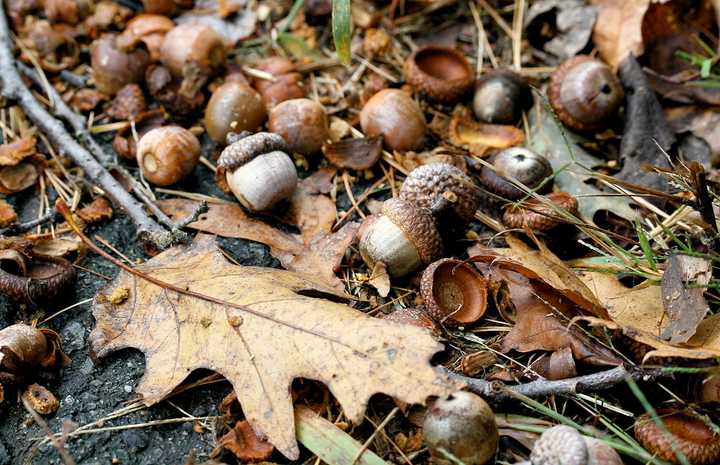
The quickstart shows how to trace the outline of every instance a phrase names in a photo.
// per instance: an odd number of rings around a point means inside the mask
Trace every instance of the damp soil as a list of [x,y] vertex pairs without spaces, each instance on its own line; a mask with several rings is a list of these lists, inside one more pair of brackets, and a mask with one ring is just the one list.
[[[69,425],[81,426],[97,421],[137,399],[136,388],[145,370],[144,354],[134,349],[120,350],[98,360],[92,356],[89,345],[89,335],[94,325],[90,302],[57,316],[44,325],[60,334],[67,354],[72,358],[72,363],[63,369],[58,379],[41,382],[60,399],[60,407],[56,413],[44,418],[51,431],[60,432]],[[135,465],[184,465],[193,454],[197,463],[202,463],[216,446],[217,434],[213,431],[196,432],[192,421],[166,425],[94,432],[66,439],[67,449],[78,465],[130,464]],[[38,447],[39,440],[45,436],[41,427],[33,422],[18,400],[15,392],[6,393],[6,399],[0,406],[0,464],[61,464],[62,460],[54,447],[48,443]],[[118,272],[115,266],[93,254],[88,254],[80,263],[75,286],[56,302],[40,309],[22,309],[0,295],[0,328],[21,321],[30,322],[33,317],[48,316],[61,309],[94,296],[108,281],[98,275],[113,278]],[[146,409],[98,425],[96,429],[127,425],[137,425],[158,420],[180,418],[187,414],[197,417],[218,415],[218,404],[231,390],[230,384],[225,381],[193,389]],[[116,209],[116,215],[111,221],[88,230],[90,236],[99,235],[131,259],[148,259],[135,239],[135,231],[130,220]],[[219,245],[241,264],[279,268],[279,262],[269,255],[266,245],[244,240],[218,238]],[[212,172],[200,165],[192,177],[174,188],[228,198],[213,185]],[[38,195],[33,192],[7,199],[14,204],[23,222],[36,217]],[[235,459],[226,453],[218,458],[234,465]],[[338,197],[339,208],[348,203],[344,195]],[[211,372],[196,372],[190,376],[198,378]],[[355,196],[362,192],[364,186],[356,186]],[[280,456],[272,458],[282,461]]]

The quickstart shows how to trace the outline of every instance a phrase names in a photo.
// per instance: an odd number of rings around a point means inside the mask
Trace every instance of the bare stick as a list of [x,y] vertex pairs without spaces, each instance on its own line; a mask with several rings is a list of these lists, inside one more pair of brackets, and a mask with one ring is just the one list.
[[527,397],[541,397],[556,394],[573,394],[586,391],[595,391],[607,389],[623,382],[628,377],[638,380],[649,381],[664,377],[670,377],[672,373],[659,369],[628,369],[621,366],[597,373],[559,380],[548,380],[542,379],[519,385],[506,385],[500,381],[492,382],[464,376],[443,368],[442,370],[453,380],[465,384],[470,391],[494,401],[506,400],[513,397],[510,391],[521,394]]
[[2,83],[2,96],[17,103],[27,115],[59,150],[71,158],[76,164],[84,169],[88,178],[102,188],[115,205],[124,209],[135,225],[140,239],[149,243],[161,250],[170,246],[179,239],[172,232],[163,228],[146,213],[142,204],[132,197],[92,155],[88,150],[78,143],[59,121],[51,116],[38,102],[23,82],[15,66],[12,43],[3,3],[0,7],[0,67],[3,71],[0,76]]
[[39,225],[55,220],[57,215],[56,211],[52,211],[39,218],[22,223],[17,223],[2,229],[0,229],[0,236],[4,235],[13,234],[23,233],[30,230]]

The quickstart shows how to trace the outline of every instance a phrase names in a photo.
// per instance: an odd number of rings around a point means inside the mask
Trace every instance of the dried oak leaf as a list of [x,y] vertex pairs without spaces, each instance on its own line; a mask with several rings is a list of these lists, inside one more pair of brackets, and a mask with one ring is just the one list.
[[25,158],[35,153],[35,149],[36,141],[34,137],[23,137],[25,138],[18,139],[13,142],[0,145],[0,166],[14,166],[21,162]]
[[587,319],[595,324],[613,329],[620,329],[627,336],[639,342],[650,346],[654,349],[646,354],[645,359],[656,357],[675,357],[693,359],[707,359],[720,357],[720,315],[713,315],[704,319],[698,325],[695,333],[686,343],[670,344],[660,338],[662,324],[667,318],[662,301],[662,291],[660,286],[645,283],[632,288],[627,288],[613,275],[597,272],[585,272],[578,275],[596,295],[607,309],[611,319]]
[[[246,239],[260,242],[269,246],[271,255],[279,260],[286,269],[318,277],[337,290],[344,289],[344,284],[335,276],[345,252],[355,239],[359,224],[351,221],[332,234],[331,229],[336,219],[336,207],[330,198],[320,193],[325,189],[321,173],[302,180],[295,192],[285,219],[300,228],[300,234],[294,234],[279,230],[259,220],[249,217],[238,204],[211,204],[207,212],[199,217],[198,221],[191,223],[188,227],[225,237]],[[168,199],[157,203],[167,215],[176,220],[186,218],[196,210],[198,202],[181,199]]]
[[630,54],[640,56],[644,51],[644,46],[642,32],[642,22],[651,0],[636,0],[629,2],[625,0],[591,0],[590,4],[597,8],[598,15],[593,32],[593,41],[603,59],[615,69],[620,62]]
[[243,420],[237,422],[232,430],[218,440],[218,444],[222,447],[230,451],[242,462],[261,462],[269,459],[274,450],[273,445],[259,438],[247,421]]
[[103,197],[97,197],[92,202],[76,211],[76,214],[87,224],[93,224],[112,218],[113,212],[112,208],[108,200]]
[[712,276],[712,269],[710,261],[703,258],[677,254],[673,254],[668,259],[667,266],[662,278],[661,286],[664,309],[668,318],[662,330],[661,338],[671,343],[680,343],[687,342],[696,331],[698,325],[705,317],[710,309],[704,297],[705,285],[709,283]]
[[[124,347],[133,347],[145,352],[146,372],[137,389],[147,406],[159,402],[195,369],[206,368],[220,373],[232,383],[246,418],[255,432],[266,438],[289,459],[298,459],[299,452],[295,436],[290,386],[294,378],[314,379],[325,383],[353,422],[361,422],[369,397],[380,391],[409,403],[423,403],[427,396],[448,394],[457,388],[431,367],[429,360],[441,347],[426,330],[370,317],[345,305],[309,296],[336,294],[334,290],[305,275],[277,269],[231,265],[215,245],[212,236],[199,234],[191,245],[172,248],[156,256],[136,269],[160,281],[211,297],[200,298],[174,292],[123,271],[95,297],[92,309],[97,324],[90,336],[91,347],[99,357]],[[118,287],[130,289],[130,296],[119,305],[110,304],[107,297]]]
[[593,185],[586,183],[593,181],[596,174],[591,168],[604,165],[605,162],[591,155],[578,145],[579,137],[562,129],[559,124],[541,103],[535,106],[530,114],[530,128],[529,147],[549,160],[555,172],[554,180],[558,190],[568,192],[578,199],[578,210],[581,217],[592,224],[594,215],[599,211],[606,210],[630,221],[638,219],[638,215],[631,206],[631,201],[625,196],[609,196]]

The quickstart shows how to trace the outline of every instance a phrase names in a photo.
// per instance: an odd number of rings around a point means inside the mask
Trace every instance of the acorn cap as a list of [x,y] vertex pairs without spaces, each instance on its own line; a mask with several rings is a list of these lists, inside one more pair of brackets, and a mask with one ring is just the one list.
[[457,325],[474,323],[484,315],[487,305],[487,292],[488,282],[473,266],[456,259],[445,258],[437,261],[428,266],[422,276],[420,290],[429,314],[432,318],[440,323],[446,323],[452,326]]
[[400,228],[416,248],[423,264],[429,264],[438,257],[442,255],[443,247],[441,238],[432,216],[428,210],[421,208],[405,200],[397,198],[387,199],[383,204],[382,214],[391,220],[393,224]]
[[452,207],[458,217],[467,223],[472,220],[479,204],[479,198],[474,184],[470,178],[458,168],[446,163],[431,163],[419,167],[411,171],[403,183],[399,195],[401,199],[411,202],[421,207],[430,209],[448,192],[452,194]]
[[474,70],[463,54],[452,48],[430,45],[418,49],[409,56],[404,65],[404,72],[406,80],[419,92],[436,101],[447,103],[455,101],[472,88],[474,81]]
[[[542,181],[553,173],[552,165],[546,158],[528,149],[521,147],[514,147],[497,152],[487,160],[495,169],[483,165],[480,178],[484,185],[493,192],[510,200],[516,200],[524,196],[525,192],[507,178],[513,178],[531,189],[538,187]],[[550,181],[544,187],[549,189],[551,185]]]
[[17,272],[0,267],[0,292],[15,301],[31,304],[42,302],[48,302],[59,295],[73,283],[75,276],[75,270],[70,262],[62,258],[48,256],[36,257],[29,261],[22,255],[9,249],[4,249],[0,258],[0,262],[14,263],[13,267]]
[[577,199],[565,192],[554,192],[545,196],[545,201],[534,198],[529,199],[519,205],[508,205],[505,209],[503,215],[503,223],[510,228],[522,229],[526,227],[534,231],[547,231],[557,226],[563,222],[563,218],[558,213],[556,209],[544,202],[552,202],[559,209],[564,210],[571,214],[575,215],[578,210],[578,204]]
[[[624,94],[621,84],[612,71],[604,62],[587,55],[578,55],[565,61],[552,73],[547,91],[548,101],[560,120],[569,128],[579,131],[588,131],[597,129],[606,125],[609,117],[613,115],[621,104]],[[577,97],[580,92],[586,93],[587,99]],[[587,80],[592,76],[593,80]]]
[[587,465],[588,461],[588,450],[583,436],[574,428],[564,425],[558,425],[546,430],[535,443],[531,452],[530,457],[532,465]]
[[671,444],[673,441],[677,450],[681,451],[692,465],[709,465],[718,463],[720,459],[720,438],[699,416],[688,411],[674,411],[666,409],[656,411],[668,431],[673,437],[669,436],[657,426],[649,414],[645,414],[637,418],[634,427],[635,436],[639,443],[650,452],[661,459],[677,464],[680,462],[675,453]]
[[255,134],[249,135],[236,140],[225,148],[222,152],[218,160],[218,166],[231,171],[245,164],[260,155],[274,151],[279,151],[288,152],[287,144],[283,138],[277,134],[266,132],[260,132]]

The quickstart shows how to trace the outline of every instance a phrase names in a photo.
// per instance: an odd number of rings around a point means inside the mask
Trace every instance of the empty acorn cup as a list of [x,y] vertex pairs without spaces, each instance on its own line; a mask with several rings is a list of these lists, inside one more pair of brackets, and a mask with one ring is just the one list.
[[456,259],[446,258],[431,263],[423,273],[421,281],[421,293],[430,316],[440,323],[452,326],[465,325],[478,321],[484,315],[487,305],[487,281],[472,265]]

